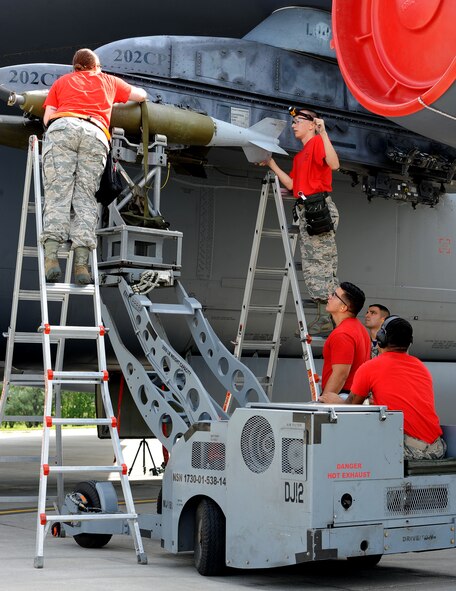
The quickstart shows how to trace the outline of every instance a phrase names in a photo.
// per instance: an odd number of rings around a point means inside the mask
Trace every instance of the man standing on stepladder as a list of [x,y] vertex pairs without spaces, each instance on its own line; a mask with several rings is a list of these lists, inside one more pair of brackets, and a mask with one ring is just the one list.
[[299,219],[301,254],[304,279],[310,296],[317,304],[317,316],[308,328],[310,334],[326,334],[333,329],[331,317],[326,310],[328,294],[333,292],[338,284],[337,277],[338,258],[335,237],[339,219],[338,211],[330,196],[332,189],[332,170],[339,169],[339,159],[326,131],[324,122],[313,110],[297,107],[289,107],[295,137],[302,142],[304,148],[294,157],[292,169],[289,175],[282,170],[272,158],[261,163],[268,166],[277,176],[282,184],[293,193],[296,199],[294,211]]

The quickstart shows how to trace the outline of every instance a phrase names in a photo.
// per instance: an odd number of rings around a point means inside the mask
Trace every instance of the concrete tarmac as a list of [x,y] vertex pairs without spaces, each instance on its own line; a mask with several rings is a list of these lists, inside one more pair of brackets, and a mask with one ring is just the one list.
[[[65,586],[69,589],[123,591],[207,590],[260,588],[273,591],[290,590],[360,591],[382,589],[406,591],[447,591],[456,589],[456,571],[455,550],[399,555],[383,558],[378,566],[369,570],[353,569],[346,560],[300,565],[288,568],[256,570],[229,570],[224,577],[201,577],[193,567],[193,554],[172,555],[162,549],[158,540],[143,540],[148,559],[148,565],[137,565],[132,539],[128,536],[114,536],[105,548],[92,550],[79,547],[72,538],[54,538],[48,535],[45,541],[43,569],[34,569],[36,521],[36,510],[10,504],[0,506],[0,590],[60,591]],[[93,430],[76,430],[66,437],[64,448],[68,459],[82,459],[82,465],[89,449],[94,464],[112,461],[112,449],[109,441],[99,441]],[[141,453],[132,473],[132,488],[138,512],[155,512],[155,502],[161,479],[148,476],[150,461],[146,455],[146,477],[143,473]],[[9,491],[19,494],[33,493],[37,488],[36,470],[21,469],[10,463],[1,463],[0,497]],[[15,434],[0,432],[0,455],[28,453],[39,440],[39,433]],[[138,441],[122,442],[126,462],[130,464],[138,447]],[[161,463],[160,449],[155,442],[151,447],[156,463]]]

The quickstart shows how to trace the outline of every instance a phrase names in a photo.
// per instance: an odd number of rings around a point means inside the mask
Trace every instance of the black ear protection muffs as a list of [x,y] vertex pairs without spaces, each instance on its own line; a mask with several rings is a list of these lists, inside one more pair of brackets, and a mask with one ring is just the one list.
[[388,343],[388,338],[386,328],[391,322],[401,318],[396,315],[392,315],[385,319],[381,327],[377,333],[376,337],[377,343],[380,348],[385,348]]

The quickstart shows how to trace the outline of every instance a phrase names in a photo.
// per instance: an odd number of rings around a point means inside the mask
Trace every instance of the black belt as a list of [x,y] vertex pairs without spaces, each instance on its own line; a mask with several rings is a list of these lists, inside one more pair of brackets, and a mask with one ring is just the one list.
[[295,204],[296,205],[301,209],[304,205],[304,201],[308,198],[313,197],[317,197],[322,196],[326,198],[331,195],[328,192],[324,191],[325,192],[320,192],[309,195],[306,195],[302,197],[300,196],[296,197]]
[[345,389],[341,389],[343,390],[340,390],[339,394],[349,394],[350,392],[350,390]]
[[322,196],[326,197],[325,198],[329,196],[329,193],[325,191],[321,192],[318,192],[313,194],[307,195],[305,195],[305,197]]

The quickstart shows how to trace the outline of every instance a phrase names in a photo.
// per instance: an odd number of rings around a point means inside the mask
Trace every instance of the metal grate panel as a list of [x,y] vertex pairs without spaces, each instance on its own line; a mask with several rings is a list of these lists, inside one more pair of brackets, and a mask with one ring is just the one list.
[[252,416],[245,424],[241,436],[241,450],[242,456],[247,467],[253,472],[258,474],[267,470],[272,463],[275,451],[275,441],[273,431],[269,422],[263,416]]
[[432,512],[436,513],[449,509],[449,495],[448,486],[438,486],[432,485],[414,488],[409,482],[405,486],[394,488],[386,488],[386,511],[391,514],[398,515],[396,514],[427,513]]
[[303,475],[303,466],[304,456],[303,451],[304,447],[302,439],[292,438],[282,438],[282,472],[285,473],[296,474]]
[[192,455],[191,464],[194,469],[215,470],[221,471],[225,470],[225,459],[226,455],[225,450],[225,444],[213,442],[193,442],[192,447]]

